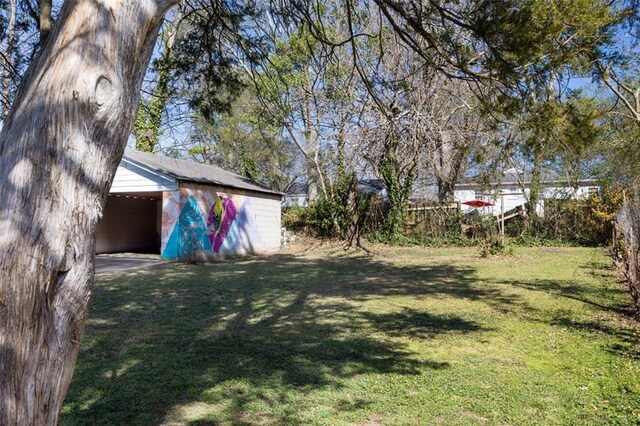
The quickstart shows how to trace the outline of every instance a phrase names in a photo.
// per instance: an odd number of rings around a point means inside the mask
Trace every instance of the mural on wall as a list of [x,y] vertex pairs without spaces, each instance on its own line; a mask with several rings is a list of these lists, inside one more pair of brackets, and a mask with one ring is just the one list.
[[213,249],[214,253],[219,253],[221,247],[224,242],[233,222],[236,218],[237,212],[235,205],[231,199],[218,196],[217,197],[213,207],[210,211],[207,223],[207,231],[209,238],[210,244]]
[[256,225],[249,211],[251,203],[251,198],[235,194],[219,193],[207,186],[194,184],[179,190],[164,194],[163,201],[162,234],[163,246],[161,256],[166,259],[187,258],[198,252],[206,252],[216,255],[230,253],[240,253],[252,251],[252,244],[261,240]]

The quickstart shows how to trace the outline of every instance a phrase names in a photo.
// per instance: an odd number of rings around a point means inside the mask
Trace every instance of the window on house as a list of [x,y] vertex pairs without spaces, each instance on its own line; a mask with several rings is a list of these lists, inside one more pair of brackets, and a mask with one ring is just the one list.
[[483,200],[485,199],[485,195],[482,191],[476,190],[474,196],[476,200]]
[[599,187],[588,187],[586,190],[586,196],[589,197],[591,196],[599,193]]

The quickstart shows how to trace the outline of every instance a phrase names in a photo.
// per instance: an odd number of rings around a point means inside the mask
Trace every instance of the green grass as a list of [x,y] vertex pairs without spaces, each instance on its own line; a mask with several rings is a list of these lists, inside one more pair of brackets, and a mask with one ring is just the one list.
[[94,290],[92,308],[75,373],[60,424],[127,425],[143,424],[192,425],[227,424],[323,424],[327,425],[478,424],[638,424],[640,420],[640,328],[630,317],[627,294],[613,278],[601,249],[569,248],[517,248],[515,257],[480,259],[475,249],[389,248],[379,246],[372,256],[321,247],[305,252],[299,249],[270,257],[208,265],[169,265],[155,271],[130,272],[99,278]]

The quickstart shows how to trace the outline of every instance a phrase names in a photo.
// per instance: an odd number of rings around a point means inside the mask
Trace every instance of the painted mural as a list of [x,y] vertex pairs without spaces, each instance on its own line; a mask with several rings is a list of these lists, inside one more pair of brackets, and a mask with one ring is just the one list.
[[219,252],[234,221],[237,215],[237,209],[233,201],[229,198],[225,198],[222,196],[217,196],[212,209],[210,210],[207,223],[207,232],[210,244],[215,254]]
[[253,251],[251,246],[261,240],[253,217],[250,213],[251,198],[236,194],[218,192],[207,186],[194,184],[173,192],[165,192],[163,199],[162,232],[162,257],[167,259],[188,258],[195,253],[204,253],[212,255],[241,254]]

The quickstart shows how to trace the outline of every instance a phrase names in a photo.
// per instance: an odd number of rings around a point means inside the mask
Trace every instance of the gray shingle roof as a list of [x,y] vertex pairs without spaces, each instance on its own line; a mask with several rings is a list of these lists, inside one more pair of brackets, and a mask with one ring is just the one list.
[[308,192],[308,183],[306,182],[294,182],[289,188],[286,193],[289,196],[306,195]]
[[382,180],[378,179],[360,179],[358,182],[358,187],[359,191],[363,193],[378,194],[386,188]]
[[[519,185],[523,184],[526,186],[531,184],[532,177],[532,173],[528,171],[523,172],[514,168],[503,171],[501,175],[489,177],[490,181],[483,181],[482,177],[469,177],[461,179],[456,186],[460,187],[467,187],[500,186]],[[541,184],[559,184],[568,185],[568,179],[555,173],[551,172],[543,172],[540,178]],[[594,179],[584,178],[577,181],[580,183],[596,182]]]
[[141,152],[126,148],[124,155],[124,159],[172,177],[179,180],[216,185],[233,188],[278,195],[282,195],[282,193],[255,183],[244,177],[223,169],[219,167],[197,163],[190,161],[171,158],[153,154]]
[[[385,189],[384,183],[379,179],[360,179],[358,182],[358,190],[363,193],[378,194]],[[306,196],[308,192],[308,182],[294,182],[286,192],[287,196],[298,196],[302,195]]]

